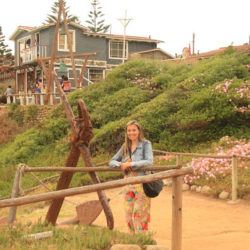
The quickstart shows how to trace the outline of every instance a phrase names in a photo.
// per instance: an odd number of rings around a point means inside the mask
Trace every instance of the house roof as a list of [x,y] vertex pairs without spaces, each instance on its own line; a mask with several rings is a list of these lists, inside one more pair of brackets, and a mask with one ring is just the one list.
[[154,49],[148,50],[136,52],[130,53],[133,54],[147,54],[147,53],[159,51],[160,52],[171,58],[174,58],[174,56],[173,56],[160,48],[156,48]]
[[31,31],[35,28],[27,26],[18,26],[18,27],[15,31],[10,37],[9,40],[14,40],[21,32],[26,31]]
[[[221,48],[220,48],[216,50],[206,52],[194,55],[191,56],[193,57],[210,57],[220,53],[222,53],[229,47],[223,47]],[[233,49],[239,52],[245,52],[249,54],[250,54],[250,44],[243,44],[245,45],[233,46],[232,47]]]
[[[133,41],[147,42],[156,43],[161,43],[164,41],[153,39],[150,38],[152,37],[142,37],[136,36],[126,35],[126,40]],[[105,37],[109,39],[123,40],[124,36],[122,35],[113,34],[99,33],[88,32],[84,32],[86,35],[93,36]]]
[[[19,26],[18,27],[14,33],[13,33],[9,39],[11,40],[15,40],[16,37],[23,31],[34,32],[38,32],[51,26],[55,26],[57,24],[55,23],[48,23],[50,24],[46,24],[36,27]],[[69,22],[70,25],[77,27],[85,31],[89,31],[90,30],[86,27],[82,25],[78,24],[74,22]]]
[[[94,36],[105,37],[108,39],[114,39],[121,40],[123,39],[123,35],[108,34],[100,33],[94,33],[90,31],[90,29],[82,25],[72,22],[68,23],[73,26],[77,27],[83,30],[83,33],[90,36]],[[20,33],[24,31],[33,32],[38,32],[51,26],[53,26],[57,24],[55,23],[48,23],[50,24],[45,24],[41,26],[37,27],[18,26],[18,27],[14,33],[13,33],[9,39],[11,40],[15,40],[15,39]],[[151,37],[147,37],[131,36],[127,35],[126,38],[126,40],[132,41],[149,42],[156,43],[160,43],[164,41],[162,41],[149,38]]]

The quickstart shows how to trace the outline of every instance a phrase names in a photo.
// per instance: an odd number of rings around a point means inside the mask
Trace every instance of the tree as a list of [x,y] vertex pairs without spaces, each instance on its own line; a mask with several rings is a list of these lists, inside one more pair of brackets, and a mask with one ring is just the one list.
[[[60,0],[59,0],[55,2],[54,3],[51,9],[52,10],[52,14],[48,14],[44,24],[49,23],[53,23],[57,22],[58,15],[60,3]],[[66,7],[66,1],[63,0],[63,2],[67,18],[68,19],[73,22],[79,23],[79,18],[77,16],[73,16],[69,14],[69,7]]]
[[0,25],[0,56],[1,60],[5,55],[7,58],[11,57],[11,49],[8,48],[8,45],[5,44],[5,37],[2,32],[2,28]]
[[89,13],[88,16],[90,19],[85,21],[89,24],[88,28],[93,32],[97,33],[99,32],[106,33],[110,27],[110,25],[104,25],[104,19],[101,19],[104,15],[101,10],[103,8],[98,5],[100,4],[98,0],[92,0],[91,5],[92,5],[92,9]]

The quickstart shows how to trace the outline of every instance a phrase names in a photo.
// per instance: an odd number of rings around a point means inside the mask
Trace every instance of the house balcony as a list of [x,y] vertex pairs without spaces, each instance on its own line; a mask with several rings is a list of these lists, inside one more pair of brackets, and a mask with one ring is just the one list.
[[30,63],[39,58],[42,58],[47,57],[47,45],[41,45],[37,46],[32,46],[29,48],[25,48],[25,49],[21,51],[20,55],[22,59],[21,63],[23,64],[27,64]]

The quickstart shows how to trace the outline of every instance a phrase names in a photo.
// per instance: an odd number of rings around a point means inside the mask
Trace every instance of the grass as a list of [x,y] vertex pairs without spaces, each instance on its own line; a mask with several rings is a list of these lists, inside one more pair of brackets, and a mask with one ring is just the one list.
[[[27,223],[26,225],[18,224],[13,227],[0,227],[0,243],[1,241],[0,249],[13,249],[20,250],[29,248],[30,249],[58,249],[63,250],[69,249],[73,250],[78,249],[93,249],[95,250],[108,249],[115,244],[137,244],[143,249],[145,245],[155,245],[156,241],[152,237],[152,235],[134,234],[128,234],[95,226],[86,226],[81,224],[65,228],[56,228],[50,225],[42,224],[40,218],[36,224]],[[48,231],[52,231],[53,235],[51,238],[36,240],[27,237],[27,235]]]

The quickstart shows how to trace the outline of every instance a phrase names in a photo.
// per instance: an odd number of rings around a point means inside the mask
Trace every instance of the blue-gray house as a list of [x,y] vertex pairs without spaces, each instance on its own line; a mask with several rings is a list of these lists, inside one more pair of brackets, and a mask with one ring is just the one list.
[[[95,52],[97,56],[89,57],[85,72],[83,85],[86,85],[104,78],[107,72],[124,61],[128,60],[130,54],[141,52],[157,50],[157,44],[163,41],[161,41],[145,37],[130,36],[126,36],[125,49],[125,58],[123,58],[123,35],[93,33],[87,28],[79,24],[72,22],[68,25],[71,38],[73,51],[74,54],[91,53]],[[19,26],[9,39],[15,42],[16,77],[16,94],[20,91],[27,93],[33,90],[33,84],[36,79],[41,78],[46,85],[46,80],[42,70],[37,63],[38,58],[50,57],[52,52],[55,28],[56,26],[55,22],[50,24],[46,24],[39,27],[31,27]],[[69,52],[66,35],[59,31],[56,52],[56,56],[61,55],[69,54]],[[62,62],[66,64],[67,68],[65,73],[71,81],[73,90],[75,86],[71,64],[71,59],[61,59],[55,61],[54,68],[57,72]],[[84,59],[77,58],[75,62],[77,74],[79,74],[84,61]],[[56,89],[55,85],[53,85],[54,92]]]

